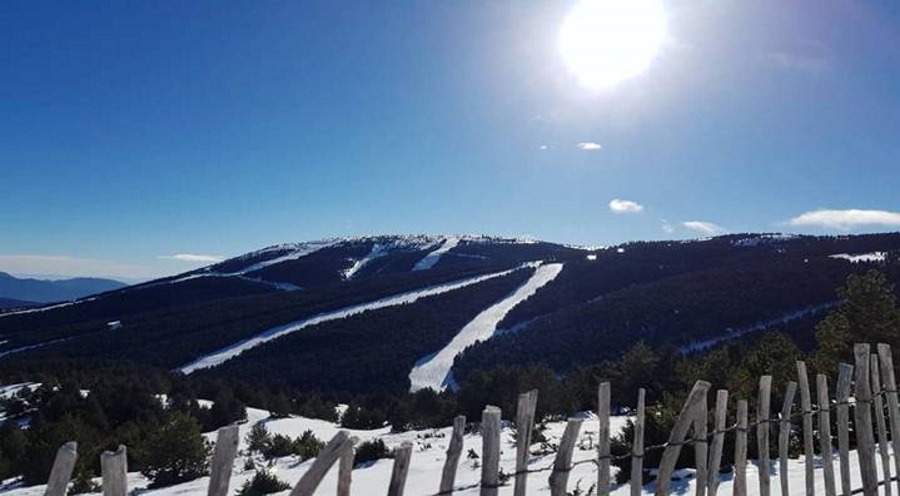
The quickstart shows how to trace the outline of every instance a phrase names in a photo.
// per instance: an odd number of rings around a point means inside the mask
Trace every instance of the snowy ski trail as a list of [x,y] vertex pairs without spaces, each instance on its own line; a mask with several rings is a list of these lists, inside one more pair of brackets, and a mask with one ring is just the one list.
[[428,270],[438,263],[443,255],[459,245],[460,239],[456,237],[450,237],[445,239],[441,246],[429,253],[415,264],[412,270],[415,271]]
[[188,374],[200,369],[215,367],[236,356],[248,350],[267,342],[314,325],[355,315],[368,311],[415,302],[420,299],[453,291],[491,279],[504,276],[529,265],[529,263],[516,268],[474,277],[455,282],[440,284],[409,292],[402,293],[324,313],[272,328],[246,340],[240,341],[197,359],[177,369],[183,373]]
[[471,344],[492,338],[498,324],[509,311],[557,277],[563,268],[561,262],[539,266],[531,277],[507,297],[483,311],[470,322],[441,350],[420,360],[410,372],[411,391],[415,392],[427,387],[439,392],[452,384],[451,370],[455,357]]

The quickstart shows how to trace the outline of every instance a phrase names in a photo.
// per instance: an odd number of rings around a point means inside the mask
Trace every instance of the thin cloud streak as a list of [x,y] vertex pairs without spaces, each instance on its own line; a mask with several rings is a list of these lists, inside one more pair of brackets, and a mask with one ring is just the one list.
[[686,221],[681,223],[682,226],[687,229],[706,235],[710,235],[721,234],[727,232],[724,228],[716,224],[710,222],[693,220],[695,221]]
[[895,227],[900,226],[900,212],[894,212],[882,210],[847,209],[842,210],[830,209],[821,209],[803,213],[791,219],[787,224],[797,227],[816,227],[846,231],[859,227],[868,226],[884,226]]
[[599,144],[594,142],[582,142],[577,144],[577,146],[580,150],[587,151],[598,151],[603,147]]
[[185,253],[183,254],[179,254],[157,257],[163,259],[194,263],[213,263],[222,261],[226,258],[216,255],[192,254]]

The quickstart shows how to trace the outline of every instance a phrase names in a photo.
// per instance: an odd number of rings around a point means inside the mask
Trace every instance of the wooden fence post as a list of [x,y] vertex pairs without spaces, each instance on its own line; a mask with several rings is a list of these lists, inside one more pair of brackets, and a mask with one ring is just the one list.
[[528,473],[526,471],[530,455],[530,449],[535,418],[535,412],[538,396],[538,390],[533,390],[519,395],[518,402],[516,426],[517,432],[517,451],[514,496],[525,496],[526,493]]
[[481,496],[494,496],[498,495],[499,479],[500,433],[501,410],[497,406],[485,406],[482,416],[481,429],[483,447],[482,445]]
[[352,444],[346,431],[339,431],[323,448],[310,467],[303,475],[291,492],[289,496],[312,496],[324,477],[332,466]]
[[736,414],[737,418],[737,424],[735,450],[735,457],[733,491],[733,496],[746,496],[747,492],[746,478],[747,456],[748,409],[748,404],[746,400],[738,400]]
[[559,449],[554,461],[553,469],[549,478],[549,484],[551,491],[551,496],[567,496],[567,487],[574,447],[578,437],[582,422],[582,419],[569,419],[565,430],[560,442]]
[[[889,345],[882,343],[877,345],[879,360],[888,406],[888,414],[894,458],[895,468],[895,472],[900,479],[900,400],[898,396],[892,357],[891,349]],[[898,494],[900,494],[900,481],[898,481]]]
[[77,457],[77,443],[73,441],[64,444],[58,449],[55,458],[44,495],[47,496],[66,496],[68,487]]
[[666,495],[680,450],[683,441],[694,420],[698,406],[701,402],[705,402],[710,383],[703,381],[697,381],[691,391],[670,434],[668,442],[661,458],[655,493],[658,496]]
[[693,424],[693,437],[695,458],[696,476],[695,496],[705,496],[709,478],[708,463],[709,459],[708,438],[708,409],[705,395],[704,400],[697,404]]
[[863,485],[863,496],[877,496],[877,476],[875,460],[874,437],[871,412],[872,393],[871,395],[869,357],[869,344],[859,343],[854,346],[855,368],[855,430],[857,435],[858,457]]
[[630,492],[631,496],[640,496],[642,492],[643,480],[644,431],[645,421],[645,400],[646,390],[643,388],[638,388],[638,394],[636,414],[634,425],[634,437],[632,447],[631,474],[631,485]]
[[350,492],[352,480],[352,474],[355,454],[354,447],[360,440],[356,437],[352,437],[349,443],[345,445],[344,450],[340,455],[339,466],[339,471],[337,489],[337,496],[350,496]]
[[801,403],[803,426],[803,432],[805,463],[805,482],[806,496],[815,496],[814,475],[813,471],[814,467],[813,419],[810,388],[806,366],[805,362],[797,360],[798,380],[801,396]]
[[411,442],[405,441],[394,451],[394,462],[387,495],[390,496],[403,496],[410,463],[413,446]]
[[609,496],[610,484],[610,422],[609,418],[611,397],[610,382],[604,382],[599,385],[598,394],[598,409],[597,413],[599,422],[598,439],[598,459],[597,496]]
[[781,494],[787,496],[789,492],[788,463],[789,445],[791,429],[791,420],[792,410],[798,384],[793,381],[789,381],[786,387],[783,405],[781,412],[778,443],[779,447],[779,473],[781,489]]
[[102,489],[104,496],[127,496],[127,450],[124,445],[120,445],[116,452],[105,451],[101,455]]
[[839,373],[838,382],[836,388],[836,413],[838,433],[838,440],[839,458],[841,482],[841,491],[843,496],[850,496],[852,489],[850,475],[849,452],[849,402],[852,374],[853,376],[853,366],[842,362],[839,366]]
[[443,469],[442,476],[439,488],[439,492],[443,494],[452,494],[459,461],[463,447],[466,418],[465,416],[456,416],[454,420],[451,438],[447,451],[447,457]]
[[208,488],[208,496],[226,496],[228,491],[234,459],[237,451],[239,440],[239,428],[236,424],[219,428],[217,438],[212,457],[210,468],[210,480]]
[[881,455],[884,486],[884,496],[891,496],[891,464],[890,459],[889,444],[887,436],[887,429],[885,418],[884,402],[882,396],[881,378],[879,368],[879,359],[877,354],[870,355],[871,380],[873,399],[873,410],[875,417],[878,436],[878,450]]
[[716,400],[714,426],[714,432],[710,453],[708,493],[709,496],[716,496],[720,480],[719,474],[724,445],[727,416],[728,390],[718,390]]
[[828,391],[827,378],[824,374],[817,374],[817,391],[819,414],[819,426],[820,450],[823,466],[825,489],[826,496],[836,496],[832,449],[832,441],[830,419],[830,403]]
[[757,411],[757,444],[759,459],[758,458],[759,467],[758,471],[759,481],[759,492],[760,496],[770,496],[770,484],[769,427],[771,389],[772,377],[768,375],[760,377],[759,384]]

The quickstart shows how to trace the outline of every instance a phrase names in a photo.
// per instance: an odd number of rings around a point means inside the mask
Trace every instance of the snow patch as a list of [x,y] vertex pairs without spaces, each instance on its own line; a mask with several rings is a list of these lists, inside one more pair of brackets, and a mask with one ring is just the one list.
[[829,258],[844,259],[852,263],[882,262],[885,262],[887,256],[887,252],[880,251],[876,252],[857,254],[851,254],[843,253],[830,255]]
[[470,278],[459,281],[431,286],[418,290],[386,297],[369,302],[350,306],[334,311],[322,313],[311,317],[272,328],[253,337],[233,344],[202,357],[178,369],[181,373],[189,374],[200,369],[215,367],[244,352],[267,342],[314,325],[334,320],[342,319],[368,311],[415,302],[422,298],[441,294],[459,289],[491,279],[507,275],[522,267]]
[[451,369],[455,358],[471,345],[491,338],[497,330],[497,324],[516,306],[534,294],[542,287],[556,278],[564,267],[560,262],[538,266],[530,278],[507,297],[480,313],[470,322],[442,349],[420,360],[410,372],[411,391],[415,392],[421,389],[430,388],[439,392],[452,384]]
[[442,256],[454,248],[459,244],[460,239],[455,237],[449,237],[444,240],[440,247],[430,252],[424,257],[416,263],[412,270],[415,271],[428,270],[438,263]]

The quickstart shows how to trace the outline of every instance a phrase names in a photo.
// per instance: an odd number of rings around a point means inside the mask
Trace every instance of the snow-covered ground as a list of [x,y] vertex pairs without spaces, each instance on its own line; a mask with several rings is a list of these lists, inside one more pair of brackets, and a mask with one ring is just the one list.
[[843,253],[830,255],[830,258],[844,259],[850,261],[851,263],[872,262],[884,262],[886,258],[887,252],[878,251],[880,252],[863,253],[859,254],[851,254]]
[[[376,430],[348,430],[349,435],[359,438],[360,442],[380,438],[391,448],[398,447],[405,441],[413,442],[414,448],[405,493],[409,496],[427,496],[437,492],[451,429],[445,428],[393,433],[387,427]],[[326,421],[304,418],[271,419],[266,411],[249,408],[247,423],[240,426],[240,452],[234,463],[229,494],[233,494],[246,481],[252,478],[254,471],[243,468],[248,457],[246,439],[250,429],[257,422],[263,422],[271,433],[299,437],[307,428],[325,442],[340,430],[339,426]],[[357,467],[353,472],[351,489],[354,494],[383,494],[387,490],[393,465],[393,460],[383,459],[366,466]],[[160,489],[147,490],[148,480],[138,473],[128,473],[129,489],[150,496],[205,496],[209,482],[208,477]],[[479,461],[467,457],[470,450],[481,456],[481,434],[473,433],[464,437],[463,456],[459,464],[456,487],[477,484],[480,477]],[[584,420],[574,454],[573,462],[589,460],[596,456],[595,445],[598,428],[597,417],[589,413],[583,415]],[[293,486],[312,464],[312,460],[301,462],[294,456],[275,459],[271,470],[281,479]],[[513,429],[505,424],[501,433],[501,468],[504,473],[514,473],[516,449]],[[574,466],[569,478],[569,492],[579,485],[584,495],[596,480],[596,466],[590,462]],[[802,458],[788,460],[788,475],[792,494],[802,494],[805,486],[805,464]],[[549,495],[548,479],[550,471],[529,474],[527,495]],[[685,479],[671,482],[670,492],[674,494],[694,494],[695,484],[690,468],[678,472]],[[18,487],[15,483],[7,483],[0,490],[10,496],[42,496],[47,486]],[[533,455],[529,469],[551,467],[555,454],[540,454],[540,444],[532,447]],[[328,473],[315,494],[335,494],[337,485],[337,466]],[[566,422],[548,422],[544,434],[550,444],[558,444]],[[748,495],[758,495],[758,470],[752,460],[746,472]],[[856,451],[850,453],[852,488],[862,487]],[[814,470],[816,487],[815,494],[824,494],[822,460],[816,457]],[[781,495],[777,462],[773,462],[770,470],[772,495]],[[624,428],[629,417],[615,415],[611,420],[611,432],[614,436]],[[730,473],[721,477],[719,494],[731,494],[733,481]],[[623,496],[630,494],[629,484],[614,487],[612,495]],[[500,496],[513,495],[513,486],[512,481],[499,489]],[[475,488],[455,492],[460,495],[471,496],[479,494],[479,489]],[[643,487],[643,494],[652,494],[656,484],[650,483]],[[840,483],[838,462],[833,459],[838,487]],[[215,433],[206,433],[209,440],[215,440]],[[288,490],[276,494],[287,496]]]
[[386,297],[373,301],[350,306],[335,311],[327,312],[269,329],[251,338],[233,344],[202,357],[177,369],[186,374],[201,369],[214,367],[248,350],[267,342],[314,325],[355,315],[368,311],[415,302],[420,299],[445,293],[459,289],[491,279],[507,275],[522,267],[470,278],[459,281],[431,286],[417,290]]
[[417,271],[426,270],[430,269],[439,262],[442,256],[454,248],[459,244],[460,239],[456,237],[450,237],[445,239],[441,245],[436,249],[430,252],[415,264],[412,270]]
[[513,308],[536,292],[542,287],[556,278],[563,268],[561,262],[551,264],[539,265],[532,276],[507,297],[483,311],[465,326],[458,333],[444,348],[421,359],[414,367],[410,374],[411,388],[413,392],[427,387],[439,392],[452,384],[451,370],[455,357],[471,345],[491,338],[495,332],[498,324]]

